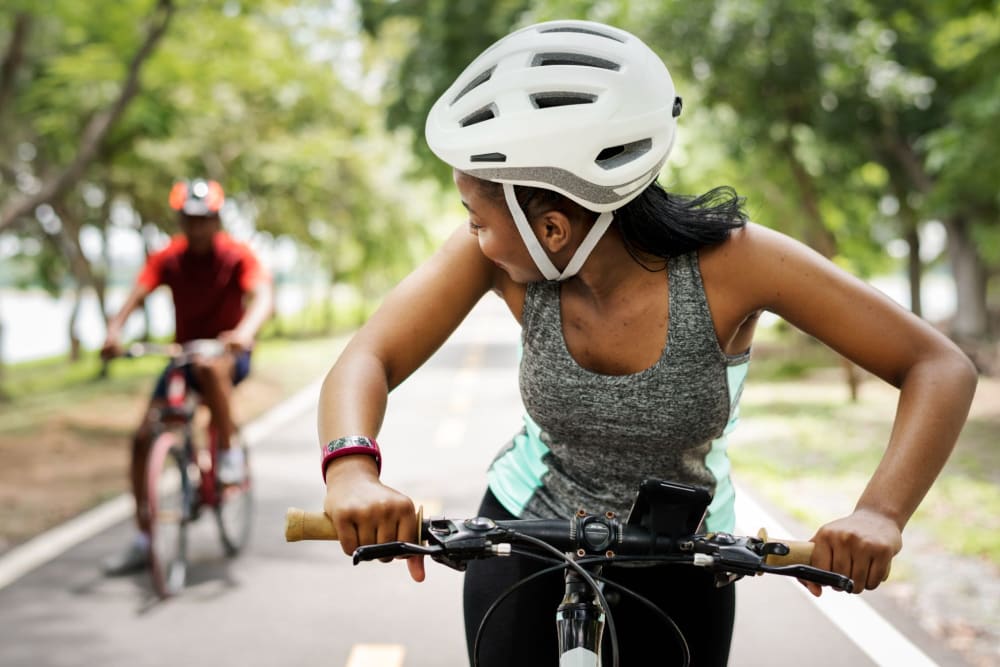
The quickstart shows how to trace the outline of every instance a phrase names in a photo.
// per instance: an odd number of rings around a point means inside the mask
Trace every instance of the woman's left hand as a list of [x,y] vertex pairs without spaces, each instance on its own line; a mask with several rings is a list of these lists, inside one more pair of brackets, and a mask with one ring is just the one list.
[[[867,509],[857,509],[850,515],[822,526],[811,540],[815,545],[811,561],[812,566],[836,572],[849,577],[854,581],[854,593],[875,589],[888,577],[891,560],[902,548],[901,530],[893,519],[876,511]],[[823,589],[815,583],[802,582],[817,598]]]

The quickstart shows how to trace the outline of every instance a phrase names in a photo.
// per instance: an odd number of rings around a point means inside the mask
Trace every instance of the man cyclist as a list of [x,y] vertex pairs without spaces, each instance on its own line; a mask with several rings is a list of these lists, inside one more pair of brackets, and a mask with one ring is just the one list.
[[[232,445],[237,433],[230,406],[230,392],[249,372],[251,352],[257,332],[272,312],[273,298],[271,279],[251,249],[222,231],[219,213],[226,197],[219,182],[199,178],[175,183],[168,198],[171,208],[177,211],[180,231],[164,249],[150,255],[121,309],[109,322],[102,355],[105,359],[122,354],[121,333],[129,316],[155,288],[163,284],[171,289],[175,310],[175,339],[178,344],[199,339],[217,339],[225,343],[229,353],[217,358],[195,358],[188,380],[208,408],[218,436],[219,455],[218,472],[220,484],[241,483],[244,469],[243,449]],[[134,436],[130,470],[132,489],[136,502],[137,533],[126,549],[103,563],[107,575],[127,574],[142,569],[148,561],[150,523],[143,512],[144,474],[152,434],[153,414],[166,405],[166,369],[158,380],[145,415]]]

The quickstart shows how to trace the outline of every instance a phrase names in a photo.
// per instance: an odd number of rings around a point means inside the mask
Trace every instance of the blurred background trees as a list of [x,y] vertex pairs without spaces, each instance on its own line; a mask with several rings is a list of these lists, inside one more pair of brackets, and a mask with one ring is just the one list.
[[[804,240],[825,255],[866,277],[892,271],[900,258],[909,286],[909,305],[918,315],[924,312],[921,283],[927,269],[941,265],[953,277],[955,313],[943,326],[985,366],[997,355],[991,342],[996,334],[996,284],[1000,268],[1000,157],[995,149],[1000,115],[1000,4],[995,0],[952,0],[931,5],[915,0],[868,0],[805,2],[797,0],[739,0],[630,2],[594,0],[423,2],[360,0],[366,31],[408,41],[408,52],[396,68],[388,110],[389,125],[420,129],[428,108],[470,59],[514,26],[561,17],[585,18],[613,23],[640,36],[664,58],[685,100],[679,149],[660,178],[672,190],[701,191],[725,181],[746,196],[754,219]],[[415,131],[414,150],[430,171],[439,167]],[[946,243],[923,243],[946,235]]]
[[[1000,4],[997,0],[889,1],[712,0],[707,2],[579,0],[123,0],[96,6],[71,0],[7,0],[0,22],[0,285],[42,285],[54,293],[95,294],[105,312],[108,281],[125,280],[114,251],[123,232],[139,236],[149,250],[174,230],[165,199],[171,180],[203,174],[222,181],[229,195],[226,225],[290,259],[276,269],[280,281],[312,266],[329,289],[319,297],[328,324],[334,321],[335,287],[348,286],[372,302],[431,249],[434,236],[455,213],[449,173],[423,143],[423,122],[430,105],[472,58],[515,26],[569,16],[611,22],[640,36],[663,56],[685,100],[680,146],[660,179],[672,190],[696,192],[727,182],[745,196],[754,220],[787,231],[863,277],[902,273],[909,283],[909,304],[917,314],[926,312],[921,283],[928,271],[948,273],[954,286],[954,314],[940,324],[986,367],[995,356],[997,277],[1000,272],[1000,128]],[[63,323],[74,340],[75,322]]]

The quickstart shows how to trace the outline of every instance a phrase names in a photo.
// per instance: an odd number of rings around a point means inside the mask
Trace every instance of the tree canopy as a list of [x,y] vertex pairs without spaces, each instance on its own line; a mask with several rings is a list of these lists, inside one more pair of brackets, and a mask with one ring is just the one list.
[[498,38],[522,25],[553,18],[579,18],[609,22],[635,33],[662,55],[687,102],[681,121],[681,144],[661,178],[672,189],[703,190],[726,181],[746,195],[753,217],[800,238],[863,275],[887,268],[886,242],[899,238],[908,244],[911,301],[919,313],[921,228],[936,220],[946,225],[960,308],[953,327],[960,337],[981,338],[988,334],[986,280],[1000,271],[1000,191],[993,176],[1000,165],[994,147],[1000,101],[1000,4],[995,0],[954,0],[931,5],[913,0],[891,3],[863,0],[803,3],[796,0],[738,0],[637,2],[568,0],[448,3],[362,0],[363,24],[373,35],[406,35],[408,49],[394,70],[396,97],[389,108],[393,124],[412,127],[416,154],[432,169],[439,169],[418,131],[431,104],[469,61]]
[[432,103],[477,54],[516,27],[551,18],[585,18],[613,23],[640,36],[664,58],[685,98],[679,145],[660,179],[672,190],[698,192],[727,182],[745,196],[753,219],[786,231],[861,274],[884,271],[892,260],[885,247],[899,239],[906,243],[914,309],[919,311],[922,230],[935,220],[948,231],[948,264],[956,280],[959,308],[953,331],[963,338],[989,335],[988,284],[1000,271],[1000,192],[992,175],[1000,168],[995,150],[1000,103],[1000,0],[800,2],[796,0],[625,1],[569,0],[356,0],[123,0],[97,10],[73,0],[9,0],[0,23],[0,235],[23,240],[31,277],[58,289],[67,283],[101,289],[107,277],[107,249],[97,258],[80,238],[119,228],[172,230],[165,194],[174,178],[204,175],[223,181],[231,200],[230,215],[271,238],[286,237],[313,253],[332,279],[367,285],[373,294],[394,282],[427,247],[428,223],[441,216],[439,186],[448,184],[449,169],[431,154],[423,139],[423,122]]

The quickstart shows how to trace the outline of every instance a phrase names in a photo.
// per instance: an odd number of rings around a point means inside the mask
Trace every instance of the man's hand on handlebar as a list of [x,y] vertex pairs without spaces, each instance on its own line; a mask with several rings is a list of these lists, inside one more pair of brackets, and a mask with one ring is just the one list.
[[226,345],[227,351],[234,353],[240,353],[251,350],[255,341],[254,336],[246,333],[237,328],[232,330],[223,332],[219,334],[218,339]]
[[[370,456],[356,455],[344,457],[332,462],[327,470],[327,491],[324,502],[324,510],[334,524],[344,553],[351,556],[358,546],[398,541],[416,542],[418,538],[418,528],[415,507],[411,499],[379,481],[374,460]],[[424,560],[422,556],[413,556],[406,559],[411,577],[418,582],[423,581],[425,577]]]
[[[875,589],[888,577],[892,558],[901,550],[902,544],[901,532],[894,520],[873,510],[858,509],[848,516],[822,526],[811,540],[815,543],[811,564],[816,567],[840,573],[851,578],[855,583],[854,593]],[[808,582],[802,582],[814,595],[819,597],[823,588]]]
[[113,332],[109,331],[100,351],[101,360],[108,361],[124,354],[124,349],[121,344],[119,335]]

